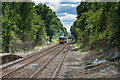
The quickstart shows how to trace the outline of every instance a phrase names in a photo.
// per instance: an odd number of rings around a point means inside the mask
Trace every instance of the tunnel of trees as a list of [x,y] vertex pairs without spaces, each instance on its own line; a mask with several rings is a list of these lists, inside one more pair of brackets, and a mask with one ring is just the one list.
[[59,17],[58,19],[56,13],[49,8],[49,7],[44,4],[41,4],[35,5],[35,3],[31,2],[2,2],[2,35],[2,52],[7,52],[7,54],[10,50],[9,51],[10,46],[14,46],[11,44],[14,42],[23,42],[34,41],[35,46],[36,45],[41,44],[44,42],[48,41],[48,40],[52,42],[53,37],[54,38],[58,38],[58,36],[62,33],[64,33],[66,36],[68,33],[65,27],[63,27],[62,22],[61,24]]
[[82,43],[82,45],[87,46],[88,46],[92,49],[99,49],[104,48],[102,49],[108,48],[108,49],[112,48],[116,48],[120,50],[120,2],[81,2],[77,7],[76,9],[77,13],[77,19],[78,20],[74,21],[73,25],[72,25],[70,30],[73,38],[74,38],[76,42]]

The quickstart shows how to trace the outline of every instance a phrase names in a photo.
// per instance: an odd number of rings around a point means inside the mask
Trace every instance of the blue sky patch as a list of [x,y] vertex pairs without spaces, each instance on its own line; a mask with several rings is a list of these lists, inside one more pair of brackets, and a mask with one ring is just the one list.
[[[67,30],[69,32],[70,32],[70,28],[75,20],[76,20],[77,15],[76,8],[80,3],[81,0],[79,0],[75,1],[77,0],[65,0],[67,1],[61,0],[56,0],[52,2],[53,1],[47,0],[33,0],[36,4],[41,3],[45,4],[50,7],[53,11],[55,11],[58,17],[61,21],[63,25]],[[78,1],[79,1],[80,2],[76,2]]]

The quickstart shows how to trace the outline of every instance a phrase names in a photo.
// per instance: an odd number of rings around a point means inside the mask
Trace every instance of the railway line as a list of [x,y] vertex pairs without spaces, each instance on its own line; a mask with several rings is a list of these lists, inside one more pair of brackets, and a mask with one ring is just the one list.
[[15,61],[11,63],[6,65],[7,64],[2,65],[0,69],[0,71],[6,70],[8,68],[19,63],[25,63],[25,61],[26,61],[37,56],[39,54],[47,51],[51,49],[56,47],[56,48],[60,46],[57,44],[53,46],[44,50],[36,52],[37,53],[30,54],[23,58]]
[[66,45],[62,51],[58,52],[54,55],[41,67],[28,79],[31,80],[34,78],[55,78],[55,77],[61,66],[64,58],[65,58],[65,56],[68,50],[68,45]]
[[12,66],[18,64],[22,63],[22,64],[26,62],[30,59],[35,57],[41,53],[45,52],[53,48],[58,47],[60,46],[57,44],[49,48],[47,48],[44,50],[36,52],[32,54],[30,54],[21,59],[15,61],[11,63],[6,65],[7,64],[5,64],[0,67],[0,71],[3,71]]
[[[35,78],[39,78],[36,76],[38,76],[40,72],[44,74],[46,73],[42,72],[41,71],[47,70],[48,67],[49,69],[52,68],[53,65],[54,67],[56,68],[53,68],[57,70],[52,70],[54,71],[49,73],[50,74],[52,73],[53,75],[53,76],[51,75],[51,78],[54,78],[58,71],[60,66],[62,65],[62,62],[64,58],[66,53],[67,53],[68,49],[68,47],[67,43],[62,45],[57,45],[51,48],[47,49],[47,51],[42,51],[42,54],[36,53],[32,56],[31,54],[31,57],[33,58],[29,58],[25,57],[28,59],[23,59],[22,61],[16,62],[12,64],[11,65],[3,68],[3,74],[2,79],[4,80],[6,78],[26,78],[30,79]],[[51,70],[48,70],[48,72],[49,71]],[[51,67],[50,65],[51,65],[52,65]]]
[[2,68],[3,75],[9,72],[16,71],[18,69],[28,65],[29,64],[30,64],[36,60],[49,53],[59,47],[60,47],[60,45],[58,46],[54,46],[56,47],[46,50],[48,51],[43,51],[42,54],[38,53],[33,55],[30,56],[32,57],[27,57],[27,59],[25,58],[26,59],[23,58],[22,60],[9,65],[5,66],[3,70]]
[[[12,64],[10,64],[6,66],[2,67],[2,72],[4,76],[3,77],[7,76],[8,74],[13,73],[18,70],[24,67],[25,66],[29,65],[30,64],[43,56],[46,55],[51,52],[60,47],[62,45],[57,45],[55,46],[50,48],[45,51],[37,52],[39,53],[32,54],[27,57],[22,59],[17,62],[15,62]],[[41,55],[41,53],[42,53],[42,54]],[[7,74],[6,75],[6,73],[7,73]]]

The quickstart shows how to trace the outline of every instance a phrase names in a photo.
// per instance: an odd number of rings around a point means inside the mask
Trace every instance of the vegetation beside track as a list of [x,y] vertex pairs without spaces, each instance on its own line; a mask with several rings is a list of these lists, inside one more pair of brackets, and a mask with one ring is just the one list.
[[[56,38],[56,41],[58,37],[62,32],[64,35],[68,35],[66,28],[65,29],[60,21],[60,20],[57,16],[55,12],[46,5],[41,4],[35,5],[35,3],[31,2],[2,2],[2,51],[3,53],[7,53],[12,52],[12,48],[15,46],[13,44],[17,45],[22,44],[22,50],[24,50],[24,45],[29,46],[25,43],[32,42],[31,44],[34,44],[33,47],[36,46],[44,44],[49,41],[52,42],[54,41],[54,43]],[[29,49],[28,47],[27,49]]]
[[77,6],[76,11],[77,9],[77,19],[73,24],[71,27],[71,32],[72,36],[77,43],[78,41],[78,44],[83,44],[80,46],[87,47],[89,46],[90,49],[93,49],[99,51],[101,50],[106,51],[110,50],[112,48],[116,49],[116,48],[120,50],[120,32],[120,2],[82,2]]

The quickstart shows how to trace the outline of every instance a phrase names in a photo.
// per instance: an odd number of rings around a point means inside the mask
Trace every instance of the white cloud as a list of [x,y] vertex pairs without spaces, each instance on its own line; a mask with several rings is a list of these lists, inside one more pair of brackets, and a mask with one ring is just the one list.
[[59,10],[60,4],[59,2],[48,2],[50,3],[46,5],[49,6],[52,10],[56,11],[58,8]]
[[39,3],[43,3],[51,1],[49,0],[31,0],[36,3],[36,5]]
[[37,5],[40,1],[41,3],[50,2],[58,3],[61,2],[81,2],[81,0],[31,0],[34,1]]
[[66,28],[69,33],[70,33],[70,27],[72,26],[73,22],[62,22],[63,26]]
[[75,20],[77,16],[78,15],[73,14],[63,13],[59,13],[65,15],[65,16],[58,17],[61,19],[59,20]]
[[[73,22],[74,21],[76,20],[77,15],[73,14],[64,13],[60,13],[60,15],[65,15],[60,17],[59,17],[64,27],[66,28],[69,33],[70,33],[70,27],[72,26]],[[66,22],[62,22],[64,20],[65,21],[69,20],[73,20],[72,22]]]
[[81,0],[61,0],[61,2],[81,2]]
[[39,3],[43,3],[47,2],[52,3],[50,2],[54,3],[52,2],[58,3],[62,0],[31,0],[34,1],[37,5]]
[[[52,10],[56,11],[62,6],[68,6],[77,7],[78,4],[60,4],[60,2],[81,2],[81,0],[31,0],[33,1],[37,4],[36,5],[39,3],[44,3],[42,4],[46,3],[50,3],[48,4],[46,5],[49,6]],[[59,16],[60,15],[64,15],[60,17],[59,17],[64,27],[66,27],[67,31],[70,32],[70,26],[72,26],[74,20],[75,22],[76,18],[77,15],[75,14],[62,13],[62,11],[61,9],[61,13],[57,14]],[[64,8],[63,7],[63,9],[64,9]]]
[[32,0],[36,5],[41,1],[38,0]]
[[52,10],[56,11],[60,6],[60,0],[54,0],[56,1],[50,0],[33,0],[31,1],[35,2],[36,6],[38,3],[47,3],[45,2],[50,3],[46,5],[49,6]]
[[61,4],[61,6],[68,6],[77,7],[79,5],[77,4]]

